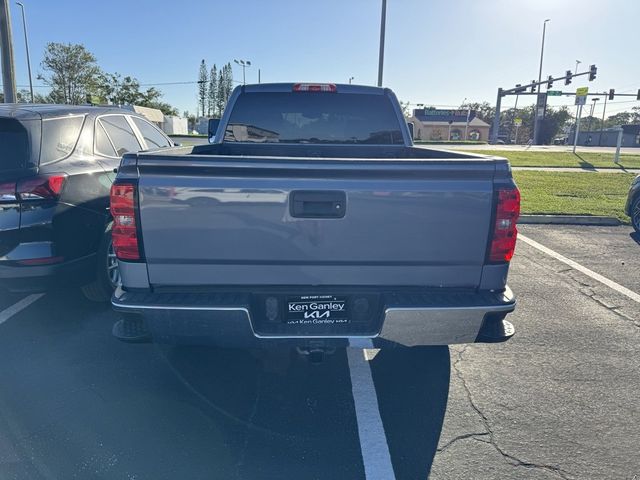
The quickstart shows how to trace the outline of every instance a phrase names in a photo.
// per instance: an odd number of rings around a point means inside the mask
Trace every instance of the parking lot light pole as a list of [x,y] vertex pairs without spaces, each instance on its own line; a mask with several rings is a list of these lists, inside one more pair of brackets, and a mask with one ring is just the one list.
[[234,59],[234,62],[242,67],[243,71],[243,85],[247,84],[246,83],[245,71],[246,67],[247,67],[251,66],[251,62],[247,60],[240,60]]
[[23,28],[25,44],[26,52],[26,57],[28,69],[29,83],[30,91],[31,103],[34,103],[34,97],[31,68],[28,38],[26,22],[25,9],[23,3],[19,2],[16,2],[17,5],[20,6],[22,15]]
[[382,86],[383,74],[384,52],[385,35],[386,13],[386,0],[382,0],[381,22],[380,33],[379,58],[378,75],[378,79],[377,86],[380,87]]

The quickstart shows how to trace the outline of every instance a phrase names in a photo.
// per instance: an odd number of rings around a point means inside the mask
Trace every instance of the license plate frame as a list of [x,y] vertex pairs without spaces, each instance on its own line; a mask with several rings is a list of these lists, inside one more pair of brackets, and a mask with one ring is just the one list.
[[287,296],[285,308],[284,323],[287,325],[315,325],[319,326],[342,325],[346,325],[350,323],[349,306],[349,300],[348,296],[340,295],[322,294],[314,294],[310,295],[305,295]]

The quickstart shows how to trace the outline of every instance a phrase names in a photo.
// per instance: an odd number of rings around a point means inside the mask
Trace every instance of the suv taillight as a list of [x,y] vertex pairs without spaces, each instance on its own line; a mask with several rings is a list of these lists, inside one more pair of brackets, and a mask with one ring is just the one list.
[[117,258],[123,260],[140,260],[141,257],[138,240],[137,227],[135,211],[136,193],[136,185],[128,183],[112,184],[110,195],[110,204],[111,214],[113,218],[112,239],[113,245]]
[[24,178],[18,181],[16,187],[16,195],[22,201],[57,200],[60,196],[68,175],[61,173],[42,175]]
[[489,262],[494,263],[501,263],[508,262],[513,258],[517,236],[517,229],[516,225],[520,212],[520,193],[517,187],[515,186],[499,187],[497,191],[495,218],[489,252]]

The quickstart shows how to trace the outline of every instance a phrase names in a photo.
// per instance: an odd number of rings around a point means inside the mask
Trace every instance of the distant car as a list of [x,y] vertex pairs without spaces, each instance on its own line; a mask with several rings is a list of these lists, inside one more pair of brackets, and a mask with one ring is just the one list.
[[79,285],[90,300],[107,301],[121,280],[111,241],[111,216],[109,210],[109,191],[122,154],[173,146],[172,141],[159,129],[144,118],[132,112],[110,107],[56,105],[0,104],[0,285],[12,291],[43,291],[54,285]]
[[625,210],[626,213],[631,219],[632,224],[636,232],[640,233],[640,174],[634,180],[629,191],[628,197]]

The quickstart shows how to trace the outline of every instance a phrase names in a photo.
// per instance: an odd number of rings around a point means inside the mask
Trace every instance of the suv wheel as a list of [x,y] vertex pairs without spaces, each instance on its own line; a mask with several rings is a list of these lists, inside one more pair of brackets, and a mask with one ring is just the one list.
[[113,247],[111,236],[112,223],[109,223],[104,231],[102,240],[97,255],[98,264],[97,267],[96,279],[91,283],[82,287],[82,291],[86,298],[92,301],[99,302],[105,302],[109,301],[114,291],[121,283],[119,270],[116,256]]
[[632,224],[636,232],[640,233],[640,196],[638,196],[632,204],[631,209],[631,218]]

